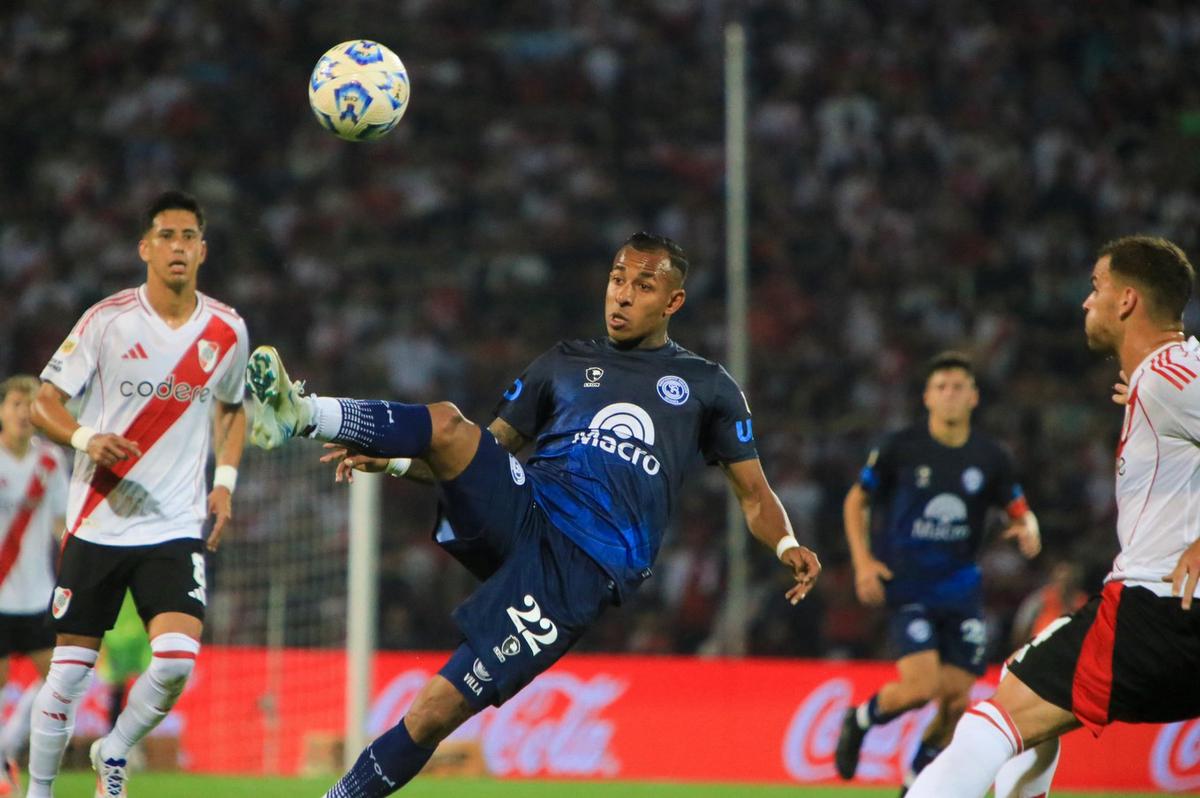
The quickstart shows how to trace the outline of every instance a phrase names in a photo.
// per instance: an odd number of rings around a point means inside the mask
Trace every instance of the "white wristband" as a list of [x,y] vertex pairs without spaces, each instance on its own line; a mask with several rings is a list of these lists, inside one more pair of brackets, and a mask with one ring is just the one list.
[[238,471],[234,466],[226,465],[218,465],[215,469],[213,483],[213,487],[226,487],[232,495],[236,487]]
[[781,560],[784,553],[789,550],[794,548],[798,548],[800,545],[794,536],[790,535],[787,535],[778,542],[775,548],[777,558]]
[[389,460],[385,471],[389,476],[401,477],[405,475],[411,466],[412,462],[411,458],[398,457]]
[[97,434],[96,430],[91,427],[80,425],[73,433],[70,439],[70,443],[73,448],[81,452],[86,452],[91,439]]

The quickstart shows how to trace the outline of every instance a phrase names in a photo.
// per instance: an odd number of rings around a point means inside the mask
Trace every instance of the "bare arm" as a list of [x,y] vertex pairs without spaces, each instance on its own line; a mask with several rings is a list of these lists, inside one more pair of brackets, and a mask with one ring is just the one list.
[[[67,394],[51,383],[47,382],[42,384],[32,404],[31,419],[34,425],[51,440],[61,445],[73,445],[73,435],[82,428],[66,408]],[[87,441],[85,449],[92,461],[101,466],[110,467],[119,461],[142,455],[136,443],[121,436],[98,431]]]
[[[324,446],[329,452],[321,457],[321,462],[337,462],[335,481],[353,481],[353,470],[367,472],[381,472],[387,469],[390,460],[386,458],[376,458],[354,453],[339,445],[330,443]],[[527,444],[527,439],[508,423],[497,417],[488,427],[488,432],[493,435],[500,445],[512,454],[518,453]],[[436,481],[431,468],[424,460],[412,458],[402,476],[406,479],[430,485]]]
[[[751,534],[767,547],[777,551],[781,541],[794,538],[790,522],[778,497],[769,486],[758,458],[730,464],[721,465],[738,501]],[[815,583],[821,569],[817,555],[806,547],[795,545],[780,554],[780,559],[792,572],[797,583],[785,595],[794,604],[804,598]]]
[[861,603],[868,606],[880,606],[884,601],[885,597],[881,580],[892,579],[892,574],[885,564],[876,559],[871,552],[869,538],[870,498],[866,490],[856,482],[847,493],[843,507],[844,528],[854,570],[856,593]]
[[[217,467],[236,468],[240,463],[244,448],[246,428],[246,415],[243,403],[229,404],[217,402],[214,410],[213,443]],[[215,484],[208,498],[208,513],[216,519],[205,544],[210,551],[217,551],[223,531],[232,514],[232,490],[225,485]]]

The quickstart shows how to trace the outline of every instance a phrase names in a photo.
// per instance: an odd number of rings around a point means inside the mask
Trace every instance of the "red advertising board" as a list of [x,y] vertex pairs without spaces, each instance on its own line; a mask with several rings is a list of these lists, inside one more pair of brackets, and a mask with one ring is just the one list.
[[[866,697],[894,673],[890,664],[783,660],[743,660],[571,655],[500,709],[489,709],[461,728],[454,738],[478,742],[490,771],[500,777],[563,777],[795,783],[835,781],[832,758],[843,710]],[[295,773],[304,770],[306,741],[339,734],[343,723],[345,658],[342,652],[207,647],[201,655],[196,675],[163,731],[180,735],[185,766],[198,771]],[[1097,741],[1083,730],[1067,736],[1056,783],[1061,787],[1183,791],[1200,789],[1200,721],[1164,726],[1113,725]],[[397,722],[422,683],[442,665],[445,653],[388,653],[379,655],[369,721],[372,735]],[[896,784],[930,714],[927,708],[869,733],[858,775],[864,781]],[[86,701],[80,716],[81,729],[95,727],[103,705],[93,697]],[[985,698],[997,676],[993,672],[977,690]]]

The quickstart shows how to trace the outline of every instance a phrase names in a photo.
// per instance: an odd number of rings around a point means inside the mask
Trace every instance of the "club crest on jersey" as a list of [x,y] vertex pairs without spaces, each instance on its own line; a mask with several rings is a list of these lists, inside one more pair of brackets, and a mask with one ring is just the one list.
[[596,366],[585,368],[585,380],[582,386],[591,388],[600,387],[600,381],[604,374],[603,368]]
[[672,375],[661,377],[657,384],[657,392],[664,401],[671,405],[680,406],[686,403],[690,395],[688,384],[682,378]]
[[53,618],[58,619],[62,618],[65,614],[69,606],[72,596],[72,590],[60,586],[55,588],[53,596],[51,608]]
[[197,343],[197,351],[199,363],[204,373],[211,373],[217,362],[220,351],[220,346],[215,342],[204,339],[200,339]]
[[961,480],[964,488],[968,494],[975,494],[982,488],[984,481],[984,477],[983,472],[978,468],[973,466],[966,469],[962,474]]
[[522,465],[513,455],[509,454],[510,470],[513,481],[517,485],[523,485],[527,479]]

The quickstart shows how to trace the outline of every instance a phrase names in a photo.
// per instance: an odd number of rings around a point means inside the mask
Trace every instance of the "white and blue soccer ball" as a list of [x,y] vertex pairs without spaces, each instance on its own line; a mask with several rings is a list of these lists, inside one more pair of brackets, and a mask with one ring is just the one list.
[[321,125],[341,138],[351,141],[376,140],[390,131],[397,125],[407,109],[410,93],[408,74],[401,60],[388,48],[376,42],[367,40],[354,40],[341,43],[331,48],[320,58],[311,74],[308,91],[311,108]]

